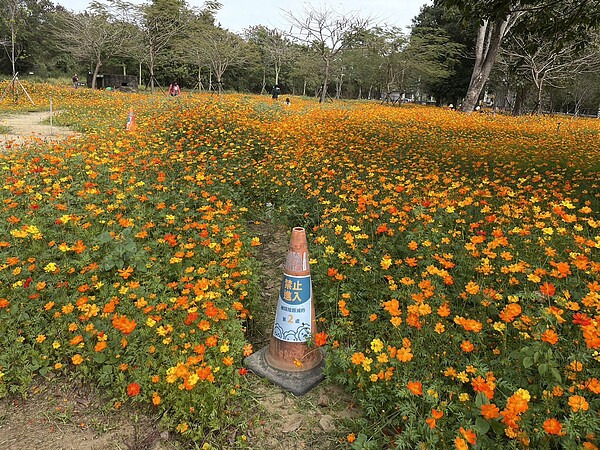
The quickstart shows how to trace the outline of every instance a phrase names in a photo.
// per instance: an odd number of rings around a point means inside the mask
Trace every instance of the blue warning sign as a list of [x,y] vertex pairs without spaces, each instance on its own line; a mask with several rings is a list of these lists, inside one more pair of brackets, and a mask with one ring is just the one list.
[[312,298],[312,288],[310,275],[302,276],[295,276],[284,274],[279,295],[273,334],[278,339],[289,342],[305,342],[309,340],[311,336]]

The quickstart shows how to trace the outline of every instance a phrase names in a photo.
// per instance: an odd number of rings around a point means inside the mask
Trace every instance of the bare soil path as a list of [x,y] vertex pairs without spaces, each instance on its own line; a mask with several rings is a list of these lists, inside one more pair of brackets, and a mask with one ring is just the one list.
[[38,142],[60,140],[79,135],[76,131],[63,127],[58,127],[44,122],[50,119],[50,111],[37,111],[20,114],[13,114],[0,116],[0,126],[4,128],[8,128],[8,133],[0,132],[0,148],[9,148],[16,145],[22,145],[29,142]]

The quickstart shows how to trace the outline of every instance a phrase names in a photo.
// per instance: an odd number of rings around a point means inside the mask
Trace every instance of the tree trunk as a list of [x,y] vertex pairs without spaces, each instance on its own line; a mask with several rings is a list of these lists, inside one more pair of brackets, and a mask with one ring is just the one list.
[[541,113],[542,111],[542,105],[543,83],[543,77],[538,79],[534,79],[534,83],[536,86],[536,103],[533,110],[532,109],[532,114],[536,115]]
[[92,78],[92,83],[91,87],[92,89],[96,89],[97,85],[97,78],[100,68],[102,64],[100,61],[97,61],[95,66]]
[[512,114],[513,116],[517,116],[521,114],[522,105],[526,95],[526,90],[524,86],[521,86],[516,88],[515,102],[513,106]]
[[266,86],[266,68],[267,67],[263,66],[263,74],[261,90],[261,94],[265,94],[267,93]]
[[155,77],[154,76],[154,68],[152,63],[149,67],[150,77],[150,82],[151,94],[154,94],[155,87],[154,82]]
[[151,94],[154,94],[155,87],[154,83],[155,79],[154,72],[154,57],[155,55],[151,48],[150,55],[148,56],[150,56],[148,65],[150,77],[150,82]]
[[11,26],[11,55],[12,73],[13,79],[16,75],[16,67],[15,63],[16,59],[15,54],[15,48],[16,34],[14,31],[14,26]]
[[222,74],[223,73],[217,72],[215,74],[217,85],[218,90],[218,94],[221,95],[222,93],[222,84],[221,80]]
[[343,77],[341,75],[336,81],[336,94],[335,98],[338,99],[342,98],[341,97],[341,94],[343,81]]
[[479,28],[476,44],[475,64],[468,89],[462,105],[461,110],[468,113],[472,112],[475,108],[494,64],[503,39],[510,27],[509,21],[510,16],[504,20],[500,19],[490,22],[486,20]]
[[326,100],[328,87],[329,79],[330,65],[330,61],[326,59],[325,71],[320,99],[320,103],[324,103]]

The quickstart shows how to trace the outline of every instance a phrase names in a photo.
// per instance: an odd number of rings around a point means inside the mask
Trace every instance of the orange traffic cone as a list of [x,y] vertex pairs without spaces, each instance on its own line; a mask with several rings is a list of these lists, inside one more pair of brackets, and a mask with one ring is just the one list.
[[267,378],[274,383],[297,395],[302,395],[324,379],[323,370],[323,355],[321,349],[310,342],[316,333],[316,324],[305,229],[296,226],[292,231],[289,248],[284,266],[284,273],[279,293],[275,321],[269,345],[245,359],[245,365],[256,374]]
[[284,273],[279,295],[273,332],[267,352],[265,356],[268,363],[278,369],[288,371],[299,371],[310,370],[319,364],[323,358],[319,349],[313,345],[309,347],[308,343],[316,333],[316,327],[315,312],[313,306],[312,289],[306,235],[304,228],[295,227],[292,231],[289,247],[284,267]]
[[136,131],[137,128],[133,108],[130,108],[130,109],[126,126],[126,130],[131,132]]

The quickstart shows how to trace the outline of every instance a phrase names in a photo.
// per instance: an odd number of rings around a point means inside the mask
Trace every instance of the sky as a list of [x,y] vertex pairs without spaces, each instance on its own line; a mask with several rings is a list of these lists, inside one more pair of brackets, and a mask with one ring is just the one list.
[[[255,25],[263,25],[269,28],[275,28],[283,30],[289,29],[289,22],[286,18],[286,11],[297,17],[303,17],[303,9],[312,7],[318,9],[326,7],[340,13],[349,14],[357,13],[361,18],[370,18],[373,24],[377,24],[405,28],[411,25],[412,19],[419,14],[421,6],[425,4],[431,5],[433,0],[327,0],[298,1],[290,0],[286,1],[278,0],[219,0],[223,5],[216,17],[217,22],[224,28],[234,32],[239,33],[245,29]],[[84,10],[90,2],[86,0],[53,0],[53,3],[63,5],[66,9],[78,12]],[[192,7],[202,7],[204,0],[187,0],[188,5]],[[129,0],[133,3],[142,3],[142,0]]]

